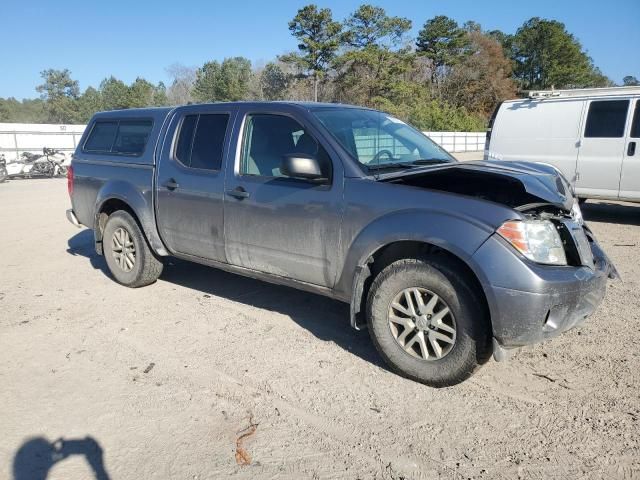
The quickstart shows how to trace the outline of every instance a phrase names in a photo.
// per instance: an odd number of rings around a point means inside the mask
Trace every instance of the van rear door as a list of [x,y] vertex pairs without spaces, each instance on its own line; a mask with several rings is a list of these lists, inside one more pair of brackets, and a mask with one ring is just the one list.
[[631,200],[636,201],[640,200],[640,99],[635,99],[632,112],[630,116],[632,120],[626,140],[626,149],[625,147],[620,180],[620,191],[619,198],[625,200]]
[[575,189],[578,196],[586,198],[617,198],[619,191],[622,162],[626,145],[625,132],[631,99],[627,98],[615,98],[617,99],[590,100],[587,104],[587,112],[582,131],[578,156],[577,175]]

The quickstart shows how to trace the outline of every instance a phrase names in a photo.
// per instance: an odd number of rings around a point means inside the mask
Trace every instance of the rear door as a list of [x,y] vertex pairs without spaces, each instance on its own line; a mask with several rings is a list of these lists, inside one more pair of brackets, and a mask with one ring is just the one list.
[[[239,131],[233,135],[238,141],[234,168],[229,168],[227,173],[225,211],[225,246],[229,263],[239,266],[320,286],[331,287],[336,279],[341,217],[343,209],[343,171],[340,159],[333,153],[333,159],[316,132],[297,111],[288,110],[283,106],[276,110],[270,105],[249,107],[240,113],[243,117]],[[321,162],[329,180],[321,183],[289,178],[281,174],[279,169],[283,154],[300,153],[316,156]]]
[[586,114],[579,148],[576,186],[575,190],[578,196],[589,198],[618,198],[623,158],[626,146],[625,132],[631,99],[617,99],[602,99],[588,101]]
[[640,99],[633,100],[633,108],[630,114],[630,123],[629,132],[627,136],[620,180],[620,199],[637,201],[640,200]]
[[230,134],[235,112],[227,106],[202,105],[178,108],[170,123],[158,161],[156,215],[159,232],[166,246],[173,253],[221,261],[226,261],[224,248],[223,217],[224,169],[226,161]]

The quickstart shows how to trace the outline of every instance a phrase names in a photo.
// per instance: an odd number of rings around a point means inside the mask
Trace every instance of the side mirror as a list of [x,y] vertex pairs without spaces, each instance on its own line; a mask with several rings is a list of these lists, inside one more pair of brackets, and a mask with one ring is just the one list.
[[314,157],[310,155],[299,153],[290,154],[284,155],[281,165],[280,170],[282,174],[288,177],[310,180],[326,180],[322,173],[318,160]]

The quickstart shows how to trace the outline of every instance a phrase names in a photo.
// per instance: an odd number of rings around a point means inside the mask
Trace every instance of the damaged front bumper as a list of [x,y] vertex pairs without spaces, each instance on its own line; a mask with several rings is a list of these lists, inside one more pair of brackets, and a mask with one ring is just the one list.
[[604,297],[608,278],[618,278],[617,271],[592,235],[586,230],[594,262],[592,268],[588,266],[545,266],[526,261],[514,254],[510,246],[496,236],[491,237],[474,255],[474,259],[485,267],[488,285],[484,285],[490,308],[494,339],[494,356],[498,361],[507,358],[509,349],[544,341],[579,325],[594,312]]

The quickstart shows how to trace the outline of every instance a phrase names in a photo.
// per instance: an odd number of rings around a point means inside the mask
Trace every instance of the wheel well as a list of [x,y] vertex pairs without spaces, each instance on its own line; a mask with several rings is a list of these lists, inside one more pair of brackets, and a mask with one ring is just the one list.
[[362,285],[362,292],[359,307],[356,311],[358,325],[366,323],[366,303],[371,285],[376,276],[389,265],[395,261],[407,258],[416,258],[435,255],[446,257],[456,268],[468,283],[486,312],[489,312],[488,303],[484,291],[478,278],[470,267],[461,259],[452,253],[429,243],[416,241],[399,241],[383,246],[372,254],[367,261],[367,266],[361,274],[366,276]]
[[94,231],[96,251],[101,255],[103,254],[103,248],[102,244],[103,234],[109,216],[115,212],[120,210],[128,212],[135,220],[140,227],[141,225],[138,217],[132,208],[125,202],[119,199],[112,198],[104,202],[96,216],[96,227]]

